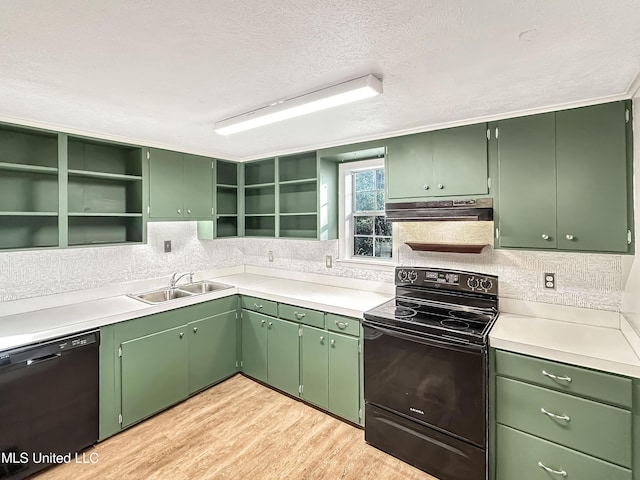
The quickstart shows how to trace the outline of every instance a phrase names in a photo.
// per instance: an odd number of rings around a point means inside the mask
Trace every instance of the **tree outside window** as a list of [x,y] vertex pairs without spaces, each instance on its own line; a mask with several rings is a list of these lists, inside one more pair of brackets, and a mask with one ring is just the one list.
[[384,168],[379,168],[366,170],[354,171],[352,175],[353,203],[352,207],[353,217],[353,257],[369,257],[392,258],[392,228],[391,223],[387,221],[384,212]]

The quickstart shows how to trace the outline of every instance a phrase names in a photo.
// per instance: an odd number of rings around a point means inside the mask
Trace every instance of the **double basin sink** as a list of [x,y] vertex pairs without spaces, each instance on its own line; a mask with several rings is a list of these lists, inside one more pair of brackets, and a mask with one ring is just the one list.
[[213,292],[230,288],[234,286],[208,281],[200,281],[181,285],[172,288],[168,287],[141,293],[127,295],[130,297],[149,304],[157,304],[181,298]]

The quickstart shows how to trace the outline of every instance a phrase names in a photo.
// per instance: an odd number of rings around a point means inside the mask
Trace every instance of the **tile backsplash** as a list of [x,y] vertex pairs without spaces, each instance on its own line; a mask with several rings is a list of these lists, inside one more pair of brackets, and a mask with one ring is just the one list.
[[[81,248],[0,253],[0,301],[6,301],[104,286],[169,275],[174,271],[203,270],[245,264],[293,271],[316,273],[393,283],[392,269],[374,269],[355,263],[338,261],[338,241],[317,241],[249,238],[201,241],[196,238],[196,222],[162,222],[148,224],[148,243],[144,245]],[[625,278],[625,256],[616,255],[498,250],[488,247],[480,254],[415,252],[402,243],[398,249],[399,265],[427,266],[483,272],[500,276],[500,295],[507,298],[616,311],[620,310]],[[463,239],[470,235],[481,239],[486,234],[475,230],[464,232],[465,226],[448,224],[440,227]],[[544,272],[556,272],[557,290],[546,290],[543,286]],[[416,234],[414,229],[400,230],[399,241]],[[172,253],[163,253],[163,240],[172,240]],[[333,256],[333,269],[325,266],[325,255]],[[268,251],[273,252],[273,262],[269,262]],[[477,223],[470,228],[477,229]]]

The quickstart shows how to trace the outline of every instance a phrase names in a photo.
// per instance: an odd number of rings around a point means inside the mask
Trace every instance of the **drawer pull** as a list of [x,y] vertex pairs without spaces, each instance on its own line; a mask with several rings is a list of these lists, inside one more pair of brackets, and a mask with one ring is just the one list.
[[294,314],[297,319],[301,319],[305,317],[307,315],[304,313],[300,313],[296,311],[294,311]]
[[542,374],[554,380],[561,381],[570,382],[573,380],[568,376],[557,376],[553,374],[549,373],[544,370],[542,370]]
[[341,329],[344,329],[348,327],[348,322],[340,322],[336,321],[336,326]]
[[543,408],[539,410],[544,414],[549,416],[549,417],[568,422],[570,421],[570,417],[565,414],[561,415],[553,414],[555,413],[550,412]]
[[539,460],[538,465],[539,467],[547,471],[547,472],[565,477],[567,476],[567,472],[563,470],[553,470],[553,469],[546,466],[541,462]]
[[254,308],[257,309],[262,309],[263,307],[263,305],[254,303]]

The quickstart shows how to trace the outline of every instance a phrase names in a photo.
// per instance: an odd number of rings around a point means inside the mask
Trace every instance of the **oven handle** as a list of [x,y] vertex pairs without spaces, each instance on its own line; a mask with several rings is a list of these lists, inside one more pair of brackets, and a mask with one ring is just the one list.
[[383,333],[399,338],[414,342],[436,347],[440,347],[452,350],[470,353],[482,354],[485,350],[485,346],[459,342],[453,339],[437,340],[432,337],[428,337],[418,336],[382,327],[376,324],[366,320],[363,320],[363,325]]

